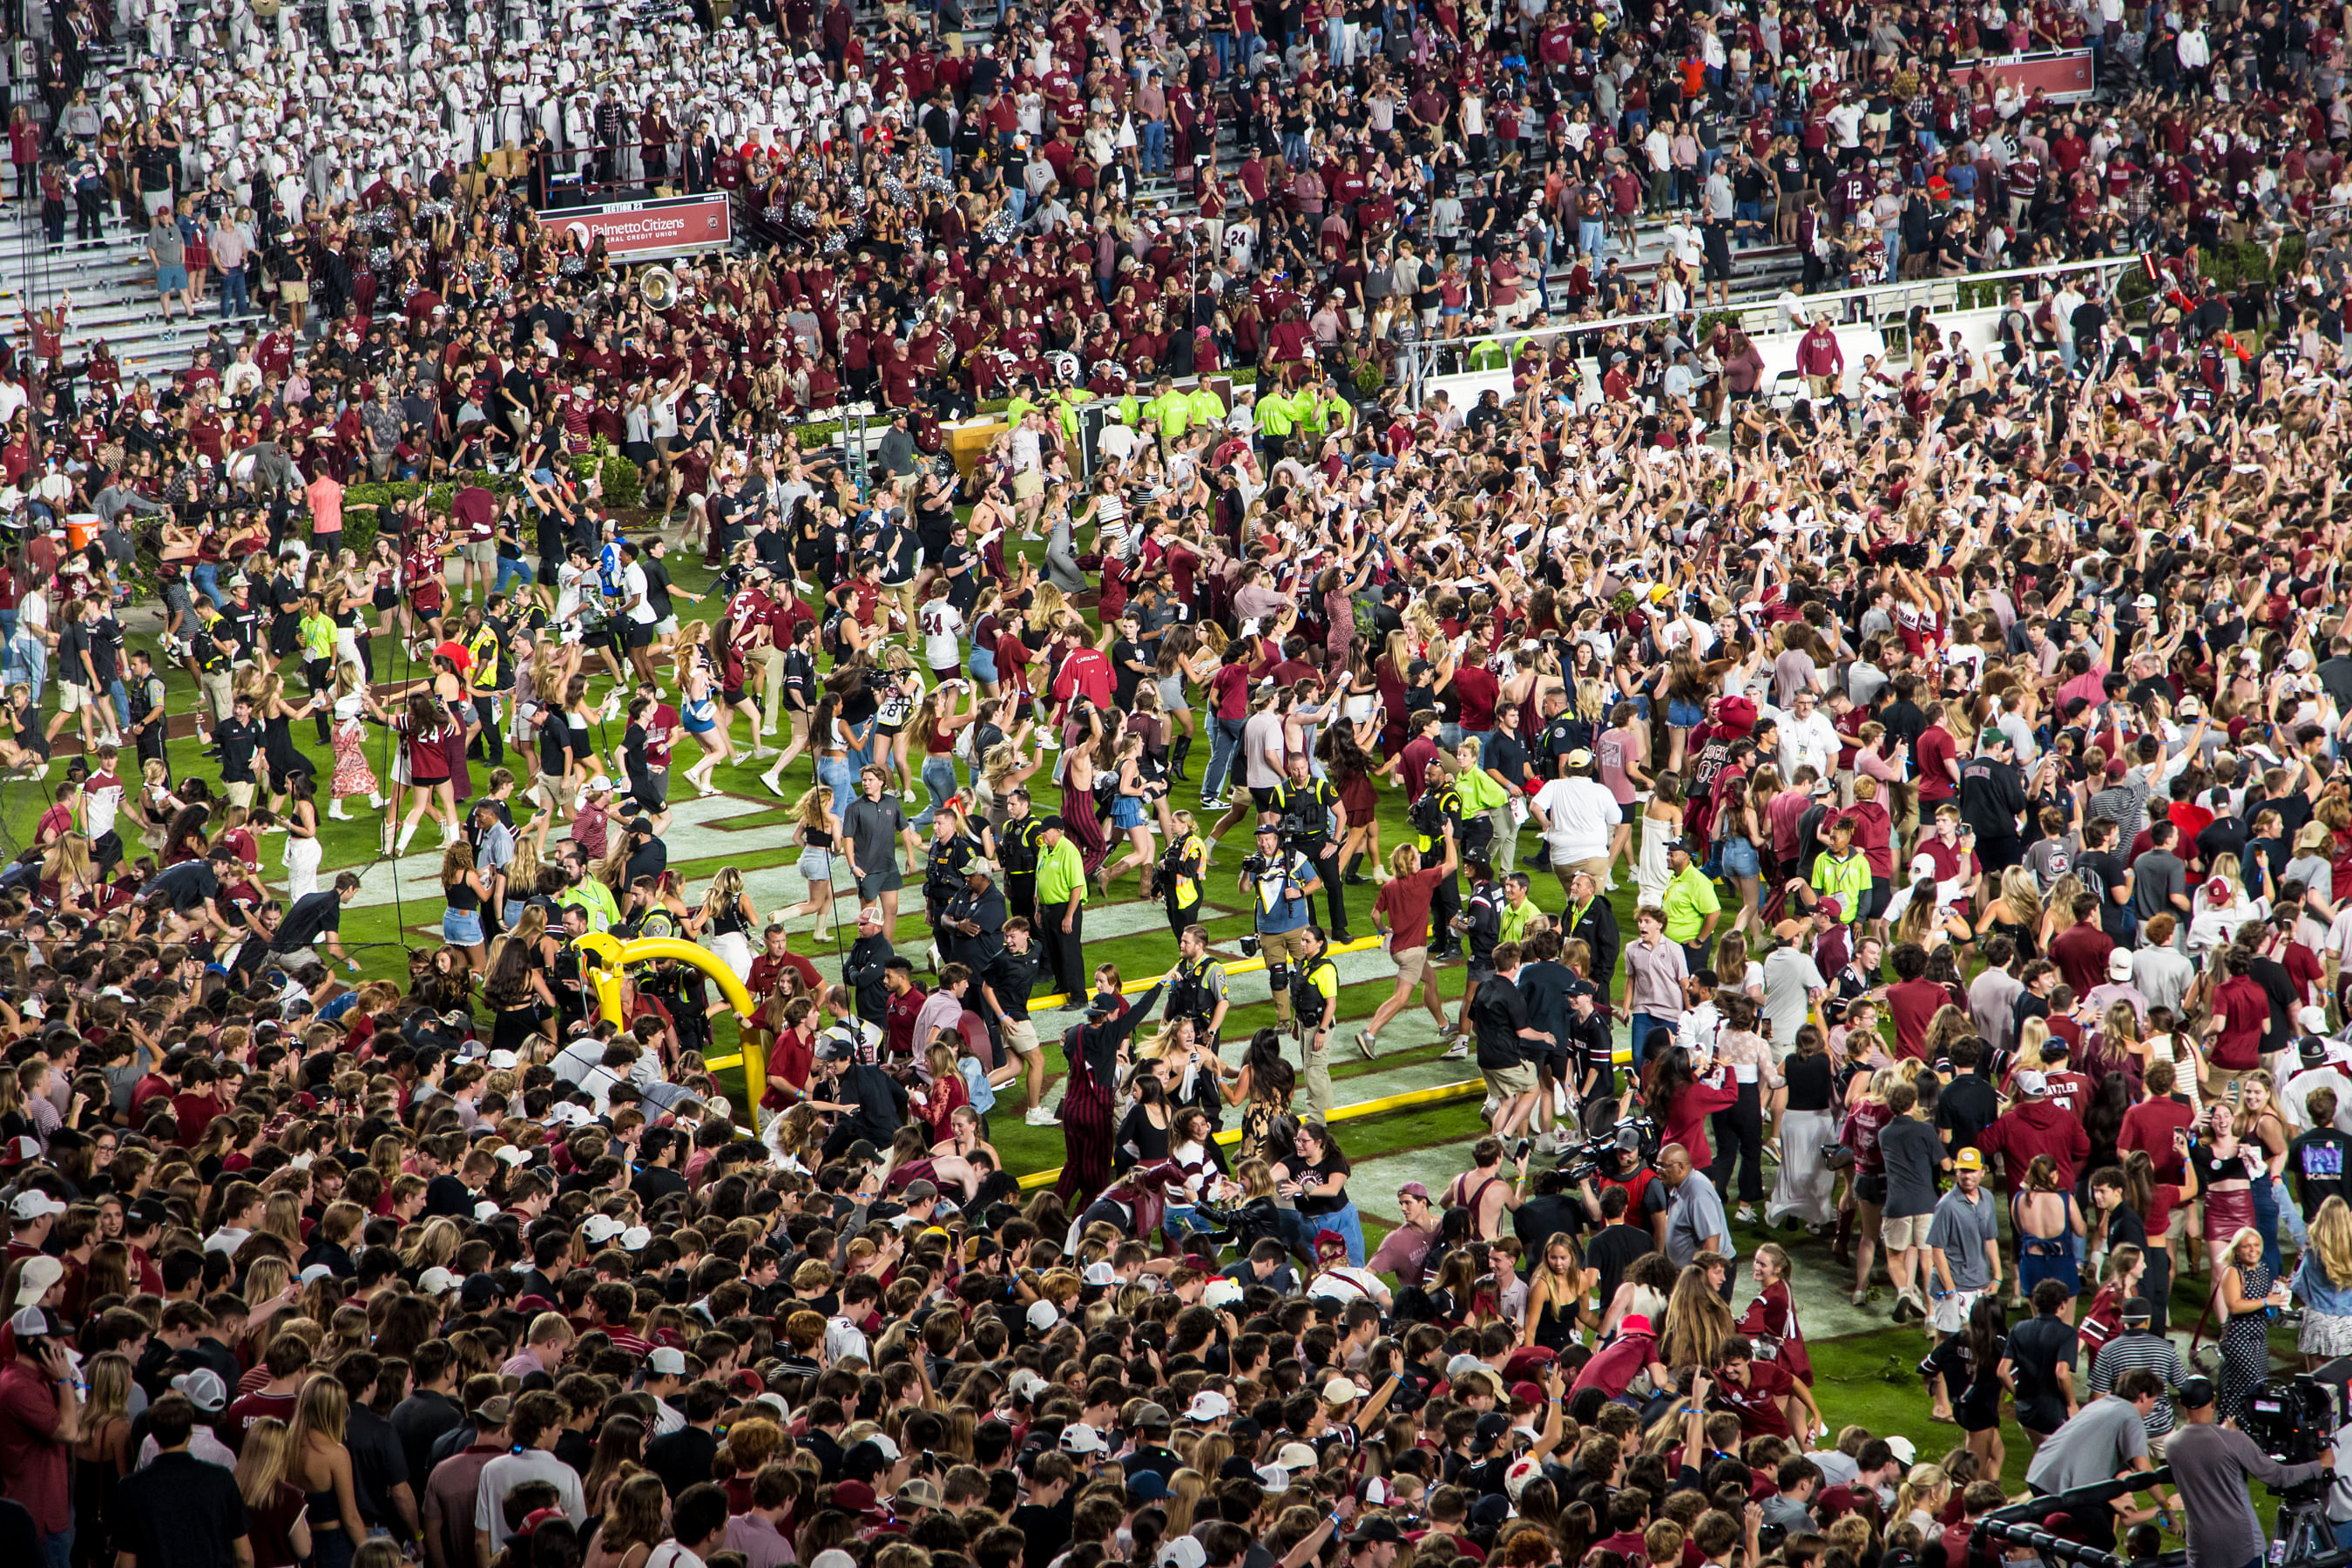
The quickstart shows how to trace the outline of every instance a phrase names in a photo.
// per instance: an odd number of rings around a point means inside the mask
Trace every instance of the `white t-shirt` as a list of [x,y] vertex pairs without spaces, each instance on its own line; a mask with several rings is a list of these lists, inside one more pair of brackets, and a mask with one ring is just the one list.
[[928,664],[935,670],[947,670],[958,667],[961,651],[961,637],[967,626],[962,614],[947,599],[943,597],[928,601],[918,612],[918,620],[925,640],[925,654]]
[[580,1474],[549,1450],[534,1448],[524,1452],[499,1455],[485,1464],[478,1482],[474,1529],[489,1533],[494,1549],[503,1547],[512,1533],[506,1525],[502,1508],[507,1495],[517,1487],[530,1480],[551,1481],[559,1491],[559,1505],[568,1521],[577,1526],[586,1518]]
[[638,625],[653,625],[657,617],[649,601],[649,584],[642,564],[632,563],[625,566],[622,577],[622,596],[625,603],[634,596],[637,602],[629,612],[632,622]]
[[1611,829],[1622,821],[1622,812],[1611,790],[1594,779],[1558,778],[1544,784],[1532,804],[1544,819],[1546,842],[1555,863],[1597,858],[1606,854]]

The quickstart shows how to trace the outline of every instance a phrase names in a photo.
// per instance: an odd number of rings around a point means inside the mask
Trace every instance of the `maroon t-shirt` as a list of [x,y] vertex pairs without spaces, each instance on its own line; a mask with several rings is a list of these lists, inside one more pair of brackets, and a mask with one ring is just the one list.
[[2189,1105],[2176,1095],[2169,1094],[2144,1100],[2126,1110],[2117,1139],[2119,1154],[2137,1150],[2149,1153],[2155,1181],[2179,1184],[2184,1173],[2182,1156],[2174,1135],[2194,1125],[2195,1116]]
[[1925,1059],[1927,1027],[1935,1014],[1950,1000],[1949,994],[1942,984],[1923,979],[1896,983],[1888,989],[1887,1001],[1895,1026],[1897,1055],[1906,1058]]

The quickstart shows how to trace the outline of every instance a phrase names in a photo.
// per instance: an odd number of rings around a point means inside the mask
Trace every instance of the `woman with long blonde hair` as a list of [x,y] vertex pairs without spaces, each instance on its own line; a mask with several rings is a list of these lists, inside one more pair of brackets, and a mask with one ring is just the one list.
[[366,1529],[357,1506],[352,1458],[345,1443],[350,1402],[341,1383],[331,1373],[316,1373],[306,1382],[298,1394],[295,1416],[289,1426],[288,1479],[307,1496],[306,1517],[313,1539],[312,1568],[349,1568],[360,1542],[366,1539]]
[[805,792],[793,809],[795,836],[802,848],[797,866],[807,884],[808,899],[773,912],[778,923],[808,913],[821,925],[834,900],[834,851],[842,827],[833,807],[832,791],[821,784]]
[[1558,1352],[1579,1341],[1584,1304],[1599,1279],[1598,1269],[1585,1268],[1573,1240],[1564,1233],[1554,1233],[1544,1241],[1541,1259],[1529,1275],[1522,1317],[1520,1343],[1524,1346],[1539,1345]]
[[2307,1371],[2336,1356],[2352,1353],[2352,1209],[2340,1195],[2329,1195],[2315,1214],[2308,1226],[2308,1240],[2289,1286],[2294,1296],[2303,1302],[2303,1319],[2296,1343]]
[[277,1417],[264,1416],[247,1427],[235,1472],[236,1484],[247,1510],[254,1568],[287,1568],[311,1556],[313,1535],[304,1516],[304,1496],[290,1479],[293,1451],[289,1426]]
[[686,922],[688,931],[730,966],[740,980],[748,978],[753,959],[748,933],[758,925],[758,913],[746,890],[742,873],[732,865],[719,869],[699,908]]
[[107,1531],[116,1516],[112,1505],[116,1486],[132,1468],[133,1451],[130,1441],[133,1428],[129,1405],[132,1386],[132,1368],[127,1357],[117,1351],[93,1356],[83,1368],[88,1388],[79,1416],[80,1432],[73,1447],[72,1482],[76,1519],[80,1530],[76,1545],[90,1549],[92,1563],[109,1562]]
[[[1670,1368],[1691,1366],[1712,1368],[1717,1364],[1723,1342],[1736,1332],[1735,1321],[1728,1306],[1708,1277],[1711,1269],[1702,1261],[1696,1260],[1680,1271],[1666,1306],[1659,1349],[1660,1360]],[[1718,1256],[1713,1267],[1728,1267]]]

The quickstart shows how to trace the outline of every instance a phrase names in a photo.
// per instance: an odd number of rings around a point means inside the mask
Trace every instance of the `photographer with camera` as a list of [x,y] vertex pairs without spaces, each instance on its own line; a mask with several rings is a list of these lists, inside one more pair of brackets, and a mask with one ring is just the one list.
[[[1255,852],[1243,861],[1236,886],[1252,898],[1255,948],[1263,956],[1278,1027],[1296,1027],[1291,986],[1292,964],[1318,949],[1307,938],[1312,897],[1323,885],[1303,853],[1286,847],[1280,828],[1267,823],[1256,828]],[[1305,1076],[1309,1112],[1318,1117],[1328,1115],[1333,1100],[1328,1064],[1322,1053],[1310,1051],[1305,1058]]]
[[2165,1456],[2184,1505],[2189,1568],[2250,1568],[2262,1563],[2266,1538],[2252,1502],[2249,1479],[2260,1479],[2277,1492],[2319,1480],[2333,1472],[2335,1455],[2331,1446],[2311,1462],[2289,1465],[2270,1457],[2248,1434],[2219,1423],[2217,1389],[2211,1379],[2196,1374],[2182,1381],[2178,1396],[2186,1424],[2170,1437]]
[[1349,826],[1345,807],[1329,782],[1311,776],[1309,758],[1302,752],[1292,752],[1286,759],[1285,778],[1271,790],[1270,807],[1276,814],[1285,847],[1304,854],[1326,894],[1330,910],[1333,942],[1350,942],[1345,889],[1337,856]]

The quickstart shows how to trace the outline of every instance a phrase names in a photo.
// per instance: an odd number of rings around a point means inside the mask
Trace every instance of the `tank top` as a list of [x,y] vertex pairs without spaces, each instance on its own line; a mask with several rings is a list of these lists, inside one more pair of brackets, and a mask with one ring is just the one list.
[[450,909],[462,911],[470,911],[479,908],[479,898],[471,886],[461,879],[445,886],[446,901]]

